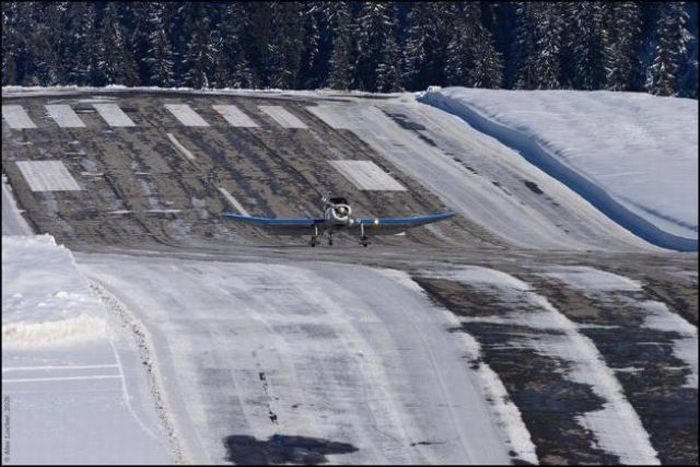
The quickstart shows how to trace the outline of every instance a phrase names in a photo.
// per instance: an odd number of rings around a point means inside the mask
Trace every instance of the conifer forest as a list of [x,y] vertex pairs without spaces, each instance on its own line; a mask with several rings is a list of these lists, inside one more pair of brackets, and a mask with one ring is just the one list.
[[697,28],[697,2],[204,2],[31,2],[2,2],[2,84],[33,86],[73,85],[88,86],[110,85],[209,88],[349,89],[374,92],[417,91],[431,85],[518,89],[572,89],[646,92],[661,95],[697,98],[698,78]]

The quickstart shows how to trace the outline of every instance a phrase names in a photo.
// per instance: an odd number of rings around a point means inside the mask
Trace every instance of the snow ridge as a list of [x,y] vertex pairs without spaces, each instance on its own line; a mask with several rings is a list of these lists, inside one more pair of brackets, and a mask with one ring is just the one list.
[[[636,235],[660,247],[681,251],[698,251],[697,228],[697,214],[695,214],[695,225],[647,206],[634,202],[621,195],[613,195],[608,186],[601,182],[602,176],[592,177],[583,173],[580,165],[567,163],[574,158],[588,155],[585,151],[596,147],[591,142],[591,147],[574,148],[573,155],[561,155],[568,151],[559,147],[567,134],[542,134],[542,122],[533,120],[554,119],[549,115],[542,117],[535,115],[547,112],[531,111],[532,116],[522,124],[523,117],[504,117],[505,112],[481,108],[485,97],[492,96],[494,101],[502,99],[505,95],[488,94],[481,90],[461,88],[430,90],[417,99],[419,102],[433,106],[458,116],[471,126],[521,153],[524,158],[573,190],[610,218]],[[566,103],[568,98],[562,97],[561,102]],[[502,103],[501,110],[509,110]],[[581,143],[580,134],[575,142]],[[568,92],[572,96],[582,93]],[[519,110],[508,113],[525,113]],[[697,161],[695,161],[695,172],[697,172]],[[533,96],[532,103],[538,103]],[[631,136],[620,134],[622,138]],[[601,97],[603,93],[594,93]],[[576,110],[570,110],[572,116]],[[667,157],[665,153],[658,157]],[[565,92],[558,92],[563,97]],[[692,168],[692,161],[687,164]]]

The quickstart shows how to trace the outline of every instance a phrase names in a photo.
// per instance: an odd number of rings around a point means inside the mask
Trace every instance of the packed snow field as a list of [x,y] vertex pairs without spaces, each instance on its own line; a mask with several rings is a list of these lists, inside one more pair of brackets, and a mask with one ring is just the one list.
[[[328,91],[208,91],[106,88],[27,88],[3,87],[3,292],[3,436],[11,436],[4,463],[406,463],[676,463],[697,464],[697,254],[665,250],[598,205],[566,180],[527,160],[509,142],[474,129],[469,116],[441,111],[451,89],[425,103],[414,94],[374,95]],[[340,236],[335,247],[305,248],[301,239],[283,239],[220,220],[221,210],[272,216],[316,216],[319,190],[348,195],[356,213],[391,216],[453,210],[458,218],[358,248],[357,239]],[[570,164],[617,200],[622,197],[658,214],[644,218],[676,238],[697,239],[697,206],[674,191],[675,203],[644,197],[633,184],[606,184],[603,152],[618,135],[613,130],[575,143],[596,153],[596,166]],[[675,133],[686,135],[685,120],[665,121],[680,159],[665,175],[685,187],[692,162]],[[607,113],[607,93],[570,93],[588,95],[598,116]],[[618,111],[628,125],[635,112]],[[639,115],[651,112],[642,100]]]
[[553,91],[497,91],[484,89],[446,88],[428,92],[419,100],[455,114],[476,128],[497,138],[517,150],[528,160],[571,188],[621,225],[649,241],[662,247],[686,251],[697,251],[698,229],[698,111],[697,100],[655,96],[640,93]]

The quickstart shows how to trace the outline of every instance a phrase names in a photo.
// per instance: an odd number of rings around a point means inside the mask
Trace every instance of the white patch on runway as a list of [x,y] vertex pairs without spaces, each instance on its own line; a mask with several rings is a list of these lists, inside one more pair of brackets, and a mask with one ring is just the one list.
[[170,140],[175,146],[184,156],[193,161],[195,160],[195,156],[186,148],[178,141],[172,133],[167,133],[167,135]]
[[136,126],[134,122],[130,119],[128,115],[121,110],[117,104],[105,103],[93,103],[92,105],[106,122],[113,127],[129,127]]
[[260,126],[256,123],[235,105],[211,105],[223,118],[227,120],[229,124],[235,127],[258,127]]
[[37,128],[21,105],[2,105],[2,117],[11,128],[16,129]]
[[404,187],[386,173],[379,167],[371,161],[338,160],[327,161],[350,181],[361,190],[390,191],[407,191]]
[[319,105],[315,106],[307,106],[306,109],[334,129],[341,129],[352,130],[358,126],[352,124],[351,120],[342,115],[339,114],[336,109],[328,105]]
[[286,128],[300,128],[304,129],[308,128],[307,125],[281,106],[269,106],[259,105],[260,110],[267,114],[283,127]]
[[250,216],[250,215],[243,207],[225,188],[221,187],[217,188],[231,204],[232,205],[238,210],[241,215]]
[[55,104],[53,105],[45,105],[46,108],[50,117],[54,119],[59,126],[64,128],[85,127],[84,123],[69,105],[61,104]]
[[79,191],[81,188],[61,161],[56,161],[46,160],[44,161],[17,161],[16,164],[29,185],[32,191]]
[[172,113],[183,125],[190,126],[198,126],[205,127],[210,125],[187,104],[165,104],[166,109]]

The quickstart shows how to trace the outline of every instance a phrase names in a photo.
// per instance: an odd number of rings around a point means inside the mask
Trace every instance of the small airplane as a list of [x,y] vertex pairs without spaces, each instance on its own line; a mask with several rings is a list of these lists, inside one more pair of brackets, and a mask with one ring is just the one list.
[[351,208],[346,199],[342,197],[323,197],[322,202],[323,218],[266,218],[240,215],[224,211],[221,215],[232,220],[239,221],[270,229],[278,234],[287,235],[303,235],[311,232],[310,246],[315,247],[320,241],[320,237],[325,234],[328,238],[328,245],[333,245],[333,234],[343,230],[359,231],[360,237],[360,245],[367,247],[369,243],[368,232],[378,235],[396,234],[411,228],[448,219],[454,216],[454,213],[446,213],[422,216],[393,218],[365,218],[351,217]]

